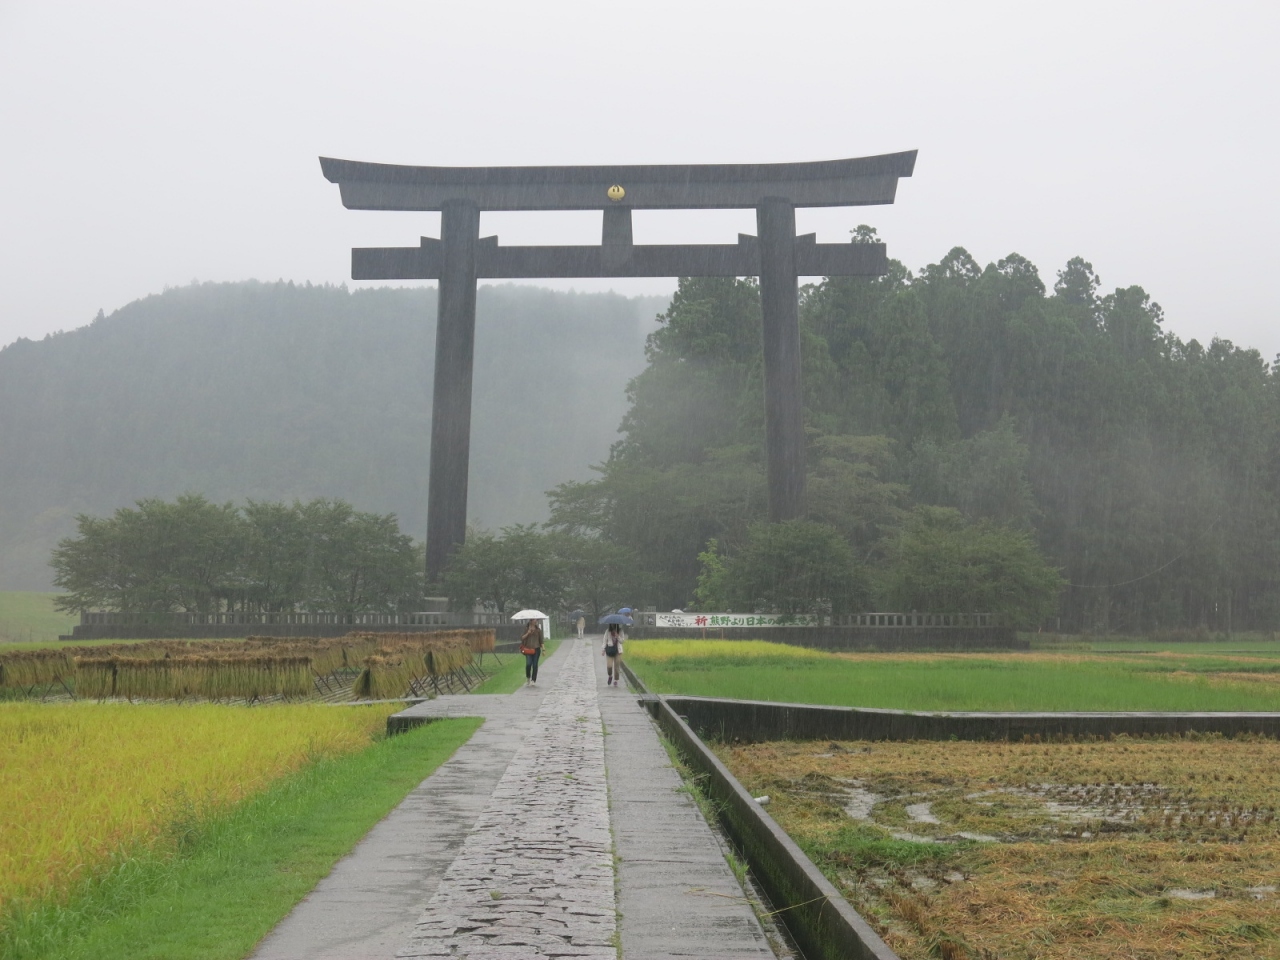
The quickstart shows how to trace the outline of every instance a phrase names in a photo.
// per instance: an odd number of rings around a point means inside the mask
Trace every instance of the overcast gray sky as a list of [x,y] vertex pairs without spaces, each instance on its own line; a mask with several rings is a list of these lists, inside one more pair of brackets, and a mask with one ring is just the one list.
[[[963,244],[982,264],[1016,250],[1037,264],[1047,285],[1074,254],[1092,261],[1106,288],[1139,283],[1165,307],[1167,327],[1185,338],[1223,336],[1273,356],[1280,350],[1276,300],[1280,213],[1280,3],[722,2],[316,2],[79,2],[0,0],[0,344],[79,326],[140,296],[195,280],[345,281],[351,246],[410,245],[439,226],[431,214],[349,212],[320,173],[317,156],[431,165],[795,161],[920,149],[915,176],[900,183],[896,206],[800,212],[799,227],[835,242],[861,221],[878,227],[892,255],[915,270]],[[751,212],[637,213],[637,242],[726,242],[755,228]],[[507,242],[599,242],[598,214],[486,214],[481,228]],[[580,288],[665,293],[675,281],[560,281]]]

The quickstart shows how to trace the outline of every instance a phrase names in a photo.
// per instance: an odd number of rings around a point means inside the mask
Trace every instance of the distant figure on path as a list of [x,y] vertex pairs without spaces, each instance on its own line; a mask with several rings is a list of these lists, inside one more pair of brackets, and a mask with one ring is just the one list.
[[603,654],[606,658],[607,676],[607,685],[617,685],[620,674],[620,658],[622,654],[624,637],[618,624],[610,624],[604,638]]
[[577,638],[583,638],[585,629],[586,622],[584,616],[579,616],[576,622],[577,634]]
[[544,646],[544,639],[540,620],[528,620],[526,629],[521,637],[521,653],[525,655],[526,663],[526,684],[536,684],[539,660]]

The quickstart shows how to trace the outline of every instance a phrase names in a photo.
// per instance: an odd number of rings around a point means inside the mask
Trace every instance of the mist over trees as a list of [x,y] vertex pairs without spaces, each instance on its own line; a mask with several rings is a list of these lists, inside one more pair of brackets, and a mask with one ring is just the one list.
[[[1046,286],[1036,267],[1015,253],[984,267],[960,247],[915,275],[895,261],[884,278],[827,280],[802,290],[801,323],[808,458],[808,517],[790,526],[766,524],[759,296],[750,280],[685,279],[646,341],[648,301],[505,287],[481,289],[470,493],[477,533],[450,573],[454,602],[573,604],[599,612],[620,604],[756,606],[784,611],[842,612],[871,606],[997,613],[1020,623],[1115,631],[1186,627],[1273,629],[1280,614],[1280,396],[1276,372],[1257,352],[1217,339],[1205,346],[1165,331],[1162,310],[1140,286],[1104,292],[1089,263],[1076,257]],[[207,522],[226,509],[261,529],[255,550],[290,541],[290,502],[346,500],[375,517],[397,513],[407,534],[424,530],[435,291],[339,289],[248,283],[191,286],[140,301],[84,329],[0,350],[0,586],[46,585],[52,545],[75,531],[78,513],[110,521],[117,507],[195,492]],[[210,602],[273,605],[271,578],[260,594],[176,591],[140,602],[185,609]],[[507,539],[530,548],[514,585],[493,560]]]
[[[983,267],[959,247],[915,275],[895,261],[885,277],[831,279],[802,289],[801,315],[809,478],[809,521],[838,532],[867,581],[873,602],[902,608],[1000,610],[1013,619],[1079,629],[1139,631],[1165,627],[1274,628],[1280,609],[1280,399],[1275,370],[1255,351],[1218,339],[1206,346],[1165,331],[1161,308],[1137,285],[1105,293],[1088,262],[1073,258],[1048,290],[1034,265],[1016,253]],[[630,383],[622,433],[598,479],[565,483],[551,492],[553,525],[629,547],[655,580],[659,608],[684,607],[700,590],[702,598],[740,599],[752,576],[728,577],[726,571],[755,569],[762,549],[782,550],[760,526],[766,514],[759,296],[752,280],[685,279],[646,346],[647,368]],[[984,566],[1007,593],[983,593],[973,571]],[[875,231],[860,227],[854,242],[873,240]]]
[[[213,502],[346,500],[362,511],[397,514],[404,532],[421,539],[425,532],[434,342],[434,289],[367,289],[249,282],[184,286],[134,302],[85,327],[36,341],[21,340],[0,349],[0,589],[50,589],[50,552],[58,541],[75,533],[77,514],[104,516],[141,500],[199,493]],[[666,299],[568,293],[512,285],[482,287],[478,294],[470,506],[471,521],[491,528],[546,517],[545,490],[561,481],[590,477],[589,464],[606,456],[626,407],[622,385],[643,367],[642,341]]]

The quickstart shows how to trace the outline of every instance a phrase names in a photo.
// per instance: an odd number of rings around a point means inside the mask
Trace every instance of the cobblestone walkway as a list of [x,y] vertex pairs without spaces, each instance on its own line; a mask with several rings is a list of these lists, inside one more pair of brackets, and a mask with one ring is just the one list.
[[401,958],[456,957],[477,960],[554,957],[616,958],[616,908],[601,716],[597,698],[591,644],[578,642],[572,650],[536,714],[534,731],[517,751],[485,809],[416,926],[408,947],[397,953]]

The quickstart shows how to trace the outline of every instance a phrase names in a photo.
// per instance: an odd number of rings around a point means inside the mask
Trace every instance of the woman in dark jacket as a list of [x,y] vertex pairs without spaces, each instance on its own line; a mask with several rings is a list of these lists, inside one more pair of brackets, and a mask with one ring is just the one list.
[[543,649],[544,639],[541,624],[538,620],[528,620],[526,629],[521,637],[521,652],[525,655],[526,663],[526,684],[536,684],[539,660]]

